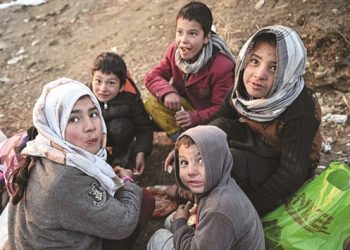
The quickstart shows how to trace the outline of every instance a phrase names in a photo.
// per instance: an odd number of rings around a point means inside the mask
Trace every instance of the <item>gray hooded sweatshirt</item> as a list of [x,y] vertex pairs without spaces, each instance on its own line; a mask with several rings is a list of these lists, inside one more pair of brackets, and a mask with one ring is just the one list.
[[[172,225],[171,230],[174,234],[174,243],[175,249],[198,249],[202,250],[206,249],[210,250],[221,249],[252,249],[257,250],[265,248],[263,230],[259,216],[249,200],[230,175],[231,169],[234,163],[226,141],[226,135],[223,131],[216,127],[215,126],[199,126],[189,129],[180,136],[187,135],[192,138],[200,151],[205,168],[205,186],[203,194],[195,196],[198,204],[198,223],[196,227],[188,226],[185,219],[177,219]],[[189,190],[182,182],[179,176],[179,171],[178,152],[176,152],[175,161],[175,175],[178,185],[185,190]]]

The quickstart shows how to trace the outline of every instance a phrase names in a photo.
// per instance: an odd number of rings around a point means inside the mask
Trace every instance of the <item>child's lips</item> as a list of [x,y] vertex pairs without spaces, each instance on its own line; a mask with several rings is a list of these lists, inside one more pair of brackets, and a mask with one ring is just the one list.
[[188,184],[192,187],[201,187],[202,186],[202,182],[201,181],[191,180],[192,181],[188,181]]
[[189,52],[189,48],[187,48],[181,47],[180,50],[181,50],[183,54],[187,54]]
[[263,88],[263,85],[260,84],[252,81],[250,82],[253,89],[259,89]]
[[106,94],[98,94],[98,97],[102,98],[106,98],[110,95]]
[[92,144],[92,145],[97,143],[98,141],[98,139],[97,138],[93,138],[88,140],[87,139],[86,144]]

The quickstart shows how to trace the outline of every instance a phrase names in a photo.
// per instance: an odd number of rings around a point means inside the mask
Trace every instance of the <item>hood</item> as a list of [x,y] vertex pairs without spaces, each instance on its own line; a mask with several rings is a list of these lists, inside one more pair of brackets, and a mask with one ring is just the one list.
[[[190,136],[197,146],[201,154],[204,163],[205,171],[205,183],[204,194],[208,192],[217,186],[221,185],[225,185],[231,178],[230,174],[233,162],[232,156],[228,146],[226,137],[227,137],[226,133],[220,129],[214,126],[208,125],[203,125],[189,129],[180,135],[177,141],[185,135]],[[185,190],[190,191],[182,182],[179,176],[179,157],[177,149],[175,152],[175,178],[178,185]]]

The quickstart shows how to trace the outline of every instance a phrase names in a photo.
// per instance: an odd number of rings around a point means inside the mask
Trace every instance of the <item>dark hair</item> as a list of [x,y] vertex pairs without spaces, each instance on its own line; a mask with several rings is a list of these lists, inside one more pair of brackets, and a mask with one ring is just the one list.
[[115,53],[110,52],[106,52],[99,54],[94,61],[91,71],[92,77],[95,71],[100,71],[106,74],[110,74],[112,73],[119,77],[120,82],[120,86],[122,86],[126,83],[127,73],[127,68],[125,63],[121,56]]
[[[15,205],[21,200],[25,193],[28,183],[30,175],[30,170],[32,166],[36,163],[37,158],[32,157],[28,156],[26,156],[21,159],[20,160],[20,166],[13,171],[10,175],[11,184],[9,185],[8,186],[13,197],[12,202]],[[38,134],[38,133],[37,129],[33,126],[27,130],[27,142],[33,140]],[[25,147],[26,143],[24,143],[14,148],[15,152],[18,153]]]
[[272,45],[276,46],[276,35],[272,33],[264,33],[262,34],[257,36],[254,40],[254,47],[257,42],[266,42]]
[[11,187],[12,199],[12,203],[15,205],[21,200],[24,195],[26,191],[30,175],[30,171],[31,169],[35,164],[38,158],[29,157],[25,157],[21,160],[20,165],[20,167],[16,168],[10,175],[10,180],[13,184],[8,187]]
[[189,136],[187,135],[185,135],[181,137],[176,143],[175,148],[178,149],[179,149],[180,146],[183,145],[186,147],[188,147],[192,145],[195,145],[195,143],[193,139]]
[[190,21],[193,20],[199,23],[204,31],[204,35],[206,36],[211,30],[213,19],[212,14],[209,8],[203,3],[194,1],[187,4],[181,8],[177,15],[176,20],[176,21],[180,18],[186,19]]

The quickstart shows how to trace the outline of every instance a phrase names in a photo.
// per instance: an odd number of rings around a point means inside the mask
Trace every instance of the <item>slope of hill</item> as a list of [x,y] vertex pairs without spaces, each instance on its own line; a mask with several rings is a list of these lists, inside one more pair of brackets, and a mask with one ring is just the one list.
[[[175,19],[178,9],[189,1],[155,0],[146,1],[140,0],[103,0],[99,1],[87,0],[49,0],[45,3],[37,6],[14,6],[0,11],[0,128],[8,136],[29,126],[31,122],[31,109],[44,84],[59,77],[64,76],[87,82],[90,76],[89,68],[95,56],[102,51],[115,50],[124,57],[131,72],[144,96],[148,94],[143,85],[143,75],[161,59],[168,43],[174,39]],[[306,46],[309,58],[305,77],[306,81],[318,94],[324,115],[329,114],[350,115],[349,57],[350,53],[350,2],[341,0],[330,1],[322,0],[259,0],[205,0],[212,10],[218,33],[226,39],[233,51],[236,55],[246,39],[261,26],[280,24],[292,27],[299,33]],[[338,159],[349,160],[350,144],[350,131],[349,120],[344,125],[331,121],[323,121],[322,126],[322,134],[331,147],[331,152],[322,155],[322,165],[327,165],[330,160]],[[149,171],[140,182],[147,184],[166,182],[159,170],[169,146],[162,144],[166,140],[160,136],[156,138],[158,145],[149,160]]]

